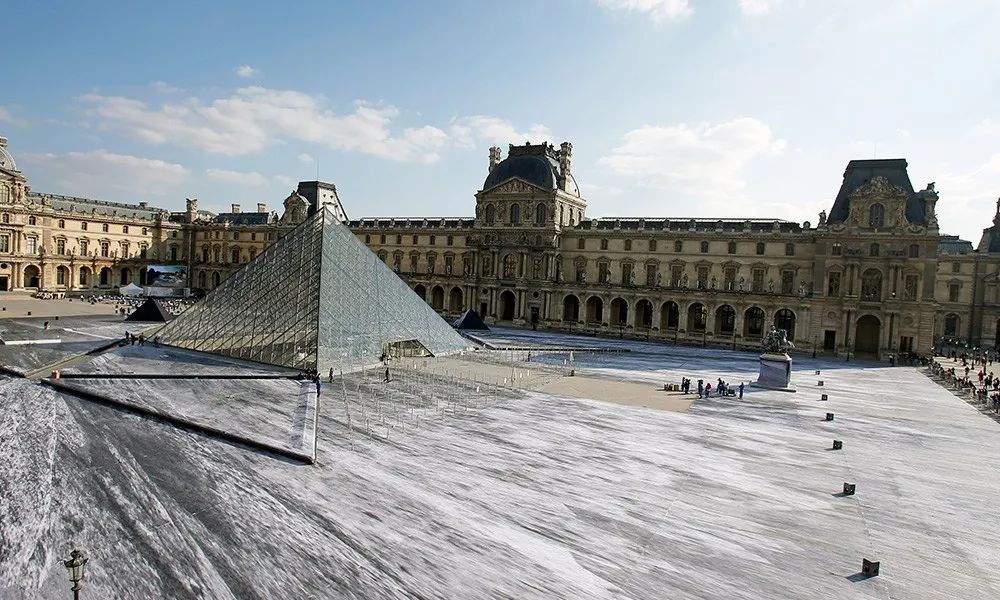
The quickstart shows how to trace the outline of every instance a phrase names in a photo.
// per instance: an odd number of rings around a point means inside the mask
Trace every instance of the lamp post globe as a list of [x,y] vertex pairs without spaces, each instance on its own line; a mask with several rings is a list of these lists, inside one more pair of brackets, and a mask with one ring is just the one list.
[[71,589],[74,593],[74,600],[79,600],[79,593],[82,588],[80,582],[84,579],[85,573],[85,569],[88,559],[83,552],[73,549],[68,560],[63,561],[63,565],[68,569],[70,581],[74,584]]

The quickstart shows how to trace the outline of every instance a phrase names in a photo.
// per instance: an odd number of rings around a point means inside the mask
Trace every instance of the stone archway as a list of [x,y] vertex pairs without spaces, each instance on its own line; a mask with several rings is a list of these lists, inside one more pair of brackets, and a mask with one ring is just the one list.
[[129,268],[123,268],[120,273],[120,285],[124,286],[130,283],[131,279],[131,272]]
[[78,281],[80,287],[89,287],[91,278],[91,272],[90,268],[84,266],[80,268],[79,272]]
[[723,305],[716,310],[714,331],[718,334],[729,336],[734,334],[735,330],[736,312],[730,305]]
[[764,311],[759,307],[754,306],[747,309],[744,315],[743,338],[752,339],[760,340],[763,336],[765,315]]
[[597,296],[592,296],[587,300],[586,307],[586,322],[593,324],[603,324],[603,302],[601,298]]
[[426,300],[426,289],[424,285],[418,284],[412,289],[422,300]]
[[865,315],[858,319],[856,325],[854,351],[858,354],[867,354],[878,355],[880,344],[880,337],[881,323],[879,319],[873,315]]
[[516,299],[514,294],[511,290],[506,290],[501,293],[499,300],[500,308],[500,320],[505,321],[510,321],[514,320],[516,312]]
[[451,290],[449,296],[449,309],[453,312],[460,312],[463,307],[463,293],[460,287],[455,286]]
[[432,289],[431,300],[431,304],[434,309],[439,311],[444,309],[444,289],[440,286],[436,286]]
[[638,329],[648,329],[652,327],[653,321],[653,307],[650,301],[643,299],[637,303],[634,317],[635,321],[634,326]]
[[102,267],[99,273],[99,285],[103,286],[107,286],[111,285],[112,277],[112,270],[108,267]]
[[574,295],[570,294],[564,298],[563,307],[563,315],[562,320],[569,322],[579,322],[579,314],[580,306],[579,299]]
[[612,300],[610,307],[610,324],[613,326],[625,326],[628,321],[628,304],[623,298],[616,298]]
[[666,301],[661,308],[661,330],[670,329],[677,329],[679,325],[679,307],[677,303],[673,301]]
[[24,268],[23,277],[24,287],[29,288],[40,288],[41,282],[40,275],[40,271],[38,267],[34,265],[29,265]]

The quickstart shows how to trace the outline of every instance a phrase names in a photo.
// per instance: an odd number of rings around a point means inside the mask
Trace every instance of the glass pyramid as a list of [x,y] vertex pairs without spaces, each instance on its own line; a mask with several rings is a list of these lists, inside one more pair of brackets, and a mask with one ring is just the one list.
[[162,328],[158,334],[163,344],[309,371],[324,372],[329,368],[346,369],[376,362],[389,344],[415,341],[436,356],[466,349],[470,345],[336,218],[331,210],[324,207],[236,272],[203,299]]

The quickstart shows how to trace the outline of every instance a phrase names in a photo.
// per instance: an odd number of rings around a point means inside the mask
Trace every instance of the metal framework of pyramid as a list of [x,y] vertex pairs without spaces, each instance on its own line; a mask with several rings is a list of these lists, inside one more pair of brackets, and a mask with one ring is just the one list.
[[236,272],[203,299],[162,328],[159,333],[160,342],[174,346],[309,371],[324,372],[329,368],[346,369],[376,362],[389,344],[416,341],[434,356],[468,349],[469,344],[370,250],[325,206]]

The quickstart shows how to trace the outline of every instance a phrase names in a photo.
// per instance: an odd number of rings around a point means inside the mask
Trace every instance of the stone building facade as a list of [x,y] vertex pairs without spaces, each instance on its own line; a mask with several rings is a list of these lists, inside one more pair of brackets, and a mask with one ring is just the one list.
[[[1000,210],[978,246],[939,232],[936,214],[938,197],[933,184],[915,192],[904,159],[850,161],[828,216],[821,212],[816,226],[777,219],[589,218],[573,173],[571,143],[556,148],[547,144],[511,146],[505,159],[499,148],[490,148],[487,178],[475,198],[475,215],[467,218],[363,218],[349,222],[356,234],[439,312],[449,317],[472,307],[489,322],[693,344],[753,349],[771,323],[787,330],[799,350],[842,355],[848,352],[879,356],[905,351],[926,352],[942,335],[992,347],[1000,341]],[[119,204],[32,192],[2,142],[0,153],[0,288],[90,292],[142,280],[148,264],[187,264],[191,288],[208,291],[323,204],[332,204],[347,221],[333,184],[304,181],[284,200],[280,216],[261,203],[253,213],[234,205],[229,213],[213,214],[198,210],[197,201],[189,199],[185,212],[171,212],[144,204]]]

